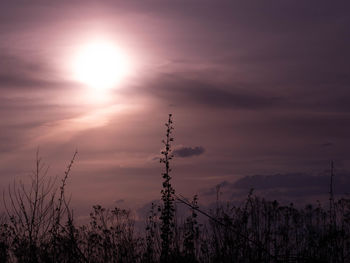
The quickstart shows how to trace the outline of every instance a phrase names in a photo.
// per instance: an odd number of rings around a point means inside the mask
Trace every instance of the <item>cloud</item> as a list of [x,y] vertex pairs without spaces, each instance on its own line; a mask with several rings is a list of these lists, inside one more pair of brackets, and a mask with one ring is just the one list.
[[[228,79],[224,81],[217,78],[217,73],[221,69],[209,64],[208,68],[197,70],[192,70],[189,64],[183,66],[183,68],[187,68],[187,72],[177,72],[174,65],[170,64],[168,69],[171,73],[158,72],[154,79],[143,80],[142,86],[135,86],[123,92],[130,93],[136,93],[154,97],[171,105],[177,107],[195,107],[222,110],[277,111],[293,111],[314,112],[338,113],[345,112],[350,112],[350,99],[346,96],[347,88],[349,82],[349,78],[336,78],[335,73],[328,73],[328,82],[316,79],[316,74],[306,69],[309,73],[309,78],[291,75],[289,72],[294,72],[300,69],[284,69],[285,74],[284,79],[273,76],[260,76],[260,82],[255,82],[247,76],[242,75],[239,80]],[[279,88],[282,84],[284,88],[292,87],[292,92],[280,92]],[[258,67],[262,63],[259,61],[248,63],[253,67]],[[279,66],[277,62],[270,68],[275,67],[277,72]],[[247,69],[248,72],[256,70],[254,69]],[[332,88],[328,83],[332,81]]]
[[185,158],[194,156],[198,156],[204,153],[205,151],[205,150],[202,146],[190,147],[180,146],[182,147],[176,148],[173,152],[173,153],[175,156]]
[[[223,194],[223,199],[234,200],[244,200],[251,189],[254,189],[254,193],[258,196],[264,197],[271,200],[293,201],[298,200],[304,200],[304,201],[317,199],[326,201],[329,196],[330,178],[329,170],[323,174],[316,175],[305,173],[291,173],[281,174],[261,175],[245,176],[234,182],[223,181],[220,185],[220,190]],[[339,171],[341,172],[335,172],[335,176],[333,178],[333,188],[336,196],[341,197],[349,194],[350,184],[350,172]],[[201,190],[203,196],[214,196],[216,193],[216,187]]]
[[[167,74],[159,73],[156,79],[146,82],[146,84],[139,88],[138,92],[144,92],[145,95],[150,94],[175,106],[187,106],[191,107],[196,106],[221,109],[234,109],[259,110],[264,109],[279,108],[287,103],[284,98],[271,94],[271,92],[264,92],[264,94],[250,90],[244,89],[234,83],[220,84],[213,80],[207,80],[208,76],[213,72],[204,70],[196,73],[175,73]],[[130,89],[129,92],[135,92]]]
[[305,188],[318,187],[326,185],[329,181],[328,177],[324,176],[314,176],[309,174],[295,173],[285,174],[263,175],[256,175],[243,177],[232,184],[232,187],[236,189],[246,189],[253,188],[259,190],[263,190],[279,188],[291,189],[294,188]]
[[1,54],[0,57],[0,90],[4,90],[9,94],[18,91],[29,91],[31,92],[47,90],[47,89],[54,90],[60,90],[65,87],[77,86],[77,84],[57,78],[57,72],[52,67],[44,58],[36,57],[36,60],[34,61],[22,54],[13,55],[9,50],[4,49],[0,49]]

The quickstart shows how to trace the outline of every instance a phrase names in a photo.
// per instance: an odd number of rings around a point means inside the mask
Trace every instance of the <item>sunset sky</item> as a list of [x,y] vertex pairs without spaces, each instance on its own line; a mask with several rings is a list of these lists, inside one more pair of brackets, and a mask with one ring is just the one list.
[[[39,147],[40,156],[49,167],[49,175],[61,177],[75,150],[79,152],[70,177],[67,190],[78,213],[94,204],[140,207],[149,201],[160,197],[162,167],[159,161],[168,113],[173,113],[175,158],[172,164],[173,185],[178,193],[188,196],[200,193],[200,200],[215,200],[214,186],[221,183],[223,194],[227,199],[245,196],[252,186],[262,195],[273,198],[277,195],[284,199],[317,195],[328,192],[328,172],[330,160],[334,160],[337,175],[336,188],[339,194],[350,192],[350,31],[350,5],[348,1],[235,1],[191,0],[128,1],[50,0],[24,1],[0,0],[0,185],[4,189],[15,179],[23,178],[34,168],[35,154]],[[82,71],[83,78],[76,72],[90,64],[84,62],[94,52],[99,53],[112,46],[118,54],[111,64],[93,65],[91,72]],[[96,71],[100,71],[104,80],[109,77],[106,72],[115,67],[116,79],[107,84],[93,78]],[[77,66],[77,59],[83,55],[83,65]],[[87,47],[97,44],[101,46],[93,51]],[[107,57],[114,58],[110,52]]]

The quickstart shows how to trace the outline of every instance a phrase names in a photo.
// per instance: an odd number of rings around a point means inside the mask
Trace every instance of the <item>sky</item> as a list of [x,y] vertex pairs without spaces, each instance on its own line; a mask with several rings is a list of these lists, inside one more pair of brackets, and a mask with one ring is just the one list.
[[[178,193],[188,197],[198,194],[201,202],[216,201],[216,184],[221,186],[222,198],[233,200],[245,197],[252,187],[259,195],[284,200],[301,200],[328,195],[330,160],[335,164],[335,189],[337,194],[348,194],[350,187],[350,92],[350,33],[350,4],[346,1],[213,1],[205,0],[149,1],[92,1],[86,0],[64,1],[24,1],[2,0],[0,5],[0,184],[4,191],[15,180],[21,180],[33,171],[37,150],[45,164],[49,166],[49,175],[61,178],[76,149],[78,154],[68,181],[67,190],[78,215],[94,205],[140,207],[160,197],[162,166],[159,162],[168,114],[173,113],[174,135],[173,185]],[[109,89],[93,89],[75,78],[72,61],[84,47],[95,41],[104,41],[116,45],[125,56],[128,63],[128,73]]]

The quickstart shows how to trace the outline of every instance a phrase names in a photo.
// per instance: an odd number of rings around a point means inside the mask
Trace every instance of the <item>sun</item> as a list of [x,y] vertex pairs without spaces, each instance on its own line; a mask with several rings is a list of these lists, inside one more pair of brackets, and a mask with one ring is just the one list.
[[107,89],[115,87],[130,71],[130,63],[126,54],[115,45],[112,43],[100,41],[102,42],[95,42],[84,45],[78,51],[73,61],[73,70],[74,78],[78,81],[85,84],[90,87],[97,89]]

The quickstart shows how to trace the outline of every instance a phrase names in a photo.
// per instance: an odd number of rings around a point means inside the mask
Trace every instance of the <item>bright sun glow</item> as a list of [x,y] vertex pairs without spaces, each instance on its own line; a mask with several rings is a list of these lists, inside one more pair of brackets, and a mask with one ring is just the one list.
[[73,63],[74,78],[78,81],[83,83],[93,88],[104,89],[112,88],[121,81],[130,70],[129,61],[125,53],[124,53],[113,44],[106,42],[95,42],[97,43],[92,43],[85,46],[80,49]]

